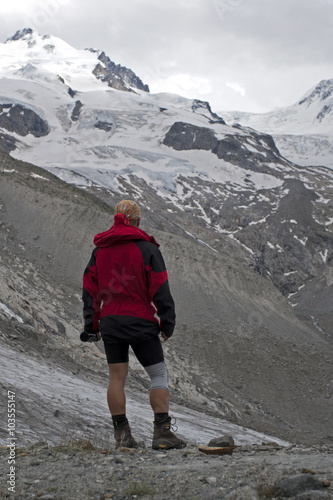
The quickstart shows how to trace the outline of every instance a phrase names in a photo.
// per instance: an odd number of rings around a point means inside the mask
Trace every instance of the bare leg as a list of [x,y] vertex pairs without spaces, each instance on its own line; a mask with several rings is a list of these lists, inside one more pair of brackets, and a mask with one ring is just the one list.
[[169,409],[169,401],[170,397],[169,395],[169,391],[165,389],[152,389],[150,392],[150,403],[154,413],[168,413]]
[[115,364],[109,364],[109,384],[107,392],[107,400],[111,415],[121,415],[126,413],[126,399],[124,390],[126,379],[128,372],[128,363],[117,363]]

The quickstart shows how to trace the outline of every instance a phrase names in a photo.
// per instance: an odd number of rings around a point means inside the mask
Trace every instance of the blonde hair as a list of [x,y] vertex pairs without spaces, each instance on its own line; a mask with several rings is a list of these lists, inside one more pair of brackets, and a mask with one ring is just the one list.
[[115,215],[119,213],[123,213],[126,217],[126,218],[130,220],[132,219],[136,220],[140,219],[141,215],[140,209],[136,202],[135,202],[131,200],[123,200],[119,202],[118,202],[116,206],[115,207]]

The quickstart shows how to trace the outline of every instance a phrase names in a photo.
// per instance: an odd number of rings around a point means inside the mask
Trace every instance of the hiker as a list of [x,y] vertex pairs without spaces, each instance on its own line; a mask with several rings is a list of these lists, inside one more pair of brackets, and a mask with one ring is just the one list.
[[96,247],[85,270],[83,280],[83,311],[85,324],[84,331],[81,335],[81,341],[92,341],[103,340],[109,369],[109,384],[107,394],[108,405],[112,416],[116,448],[122,447],[137,448],[137,443],[133,437],[126,415],[125,383],[128,372],[129,345],[151,379],[150,392],[150,402],[154,415],[154,430],[152,444],[153,449],[183,448],[187,445],[171,431],[171,419],[169,412],[168,370],[165,365],[163,351],[159,335],[165,341],[172,336],[175,324],[175,311],[174,302],[170,292],[165,264],[157,242],[154,238],[139,228],[140,220],[140,207],[132,200],[122,200],[115,207],[114,223],[110,229],[95,236],[94,243]]

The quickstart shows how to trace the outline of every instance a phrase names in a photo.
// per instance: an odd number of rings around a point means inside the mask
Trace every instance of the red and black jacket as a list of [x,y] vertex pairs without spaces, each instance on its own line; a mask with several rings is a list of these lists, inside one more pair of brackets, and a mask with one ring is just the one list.
[[84,273],[83,282],[83,312],[85,323],[85,332],[92,333],[100,331],[104,340],[110,342],[139,342],[150,338],[162,332],[170,338],[173,333],[175,322],[175,311],[174,302],[170,292],[167,273],[164,261],[155,239],[140,229],[126,224],[127,220],[123,214],[116,214],[113,226],[107,231],[96,235],[94,239],[95,248]]

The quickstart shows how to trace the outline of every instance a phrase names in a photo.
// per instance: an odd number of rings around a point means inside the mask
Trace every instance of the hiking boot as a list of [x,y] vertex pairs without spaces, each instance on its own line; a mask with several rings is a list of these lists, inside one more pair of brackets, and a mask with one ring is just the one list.
[[179,449],[186,447],[186,442],[179,438],[170,430],[172,427],[170,416],[168,421],[158,426],[154,421],[154,431],[152,445],[152,449],[158,450]]
[[135,448],[139,447],[138,446],[137,442],[136,442],[131,433],[130,425],[127,423],[122,427],[116,427],[114,430],[114,435],[116,443],[115,446],[116,449],[120,447]]

